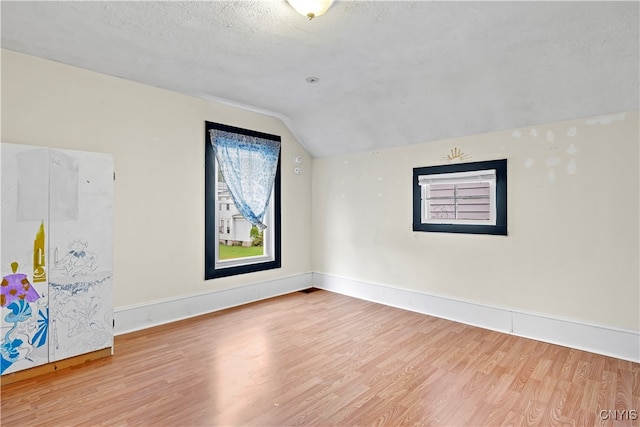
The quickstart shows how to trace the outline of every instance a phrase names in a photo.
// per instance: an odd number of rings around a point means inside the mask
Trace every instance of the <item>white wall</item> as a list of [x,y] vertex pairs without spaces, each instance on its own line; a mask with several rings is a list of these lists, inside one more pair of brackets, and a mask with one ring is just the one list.
[[[313,160],[313,270],[320,274],[347,280],[351,283],[376,284],[500,308],[634,331],[640,331],[639,224],[639,127],[638,110],[600,118],[584,119],[364,153]],[[467,156],[465,162],[508,158],[508,236],[472,235],[412,232],[412,168],[449,163],[448,155],[457,147]]]
[[[5,142],[110,153],[114,156],[117,178],[115,186],[115,308],[230,289],[309,273],[311,268],[310,247],[310,204],[311,173],[298,176],[293,173],[293,156],[302,155],[306,166],[310,166],[310,157],[280,121],[274,118],[178,94],[152,87],[9,51],[2,50],[2,118],[1,141]],[[212,121],[282,136],[282,269],[205,281],[204,275],[204,121]]]

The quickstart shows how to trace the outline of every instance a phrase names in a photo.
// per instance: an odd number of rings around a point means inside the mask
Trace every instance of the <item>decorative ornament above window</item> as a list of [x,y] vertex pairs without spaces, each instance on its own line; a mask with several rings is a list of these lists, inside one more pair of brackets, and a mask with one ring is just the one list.
[[334,0],[286,0],[297,12],[306,17],[310,20],[325,13],[332,5]]
[[459,161],[457,162],[466,160],[470,158],[470,156],[464,153],[463,153],[461,149],[457,147],[454,148],[450,150],[450,154],[447,154],[444,158],[443,156],[443,160],[447,160],[450,162]]

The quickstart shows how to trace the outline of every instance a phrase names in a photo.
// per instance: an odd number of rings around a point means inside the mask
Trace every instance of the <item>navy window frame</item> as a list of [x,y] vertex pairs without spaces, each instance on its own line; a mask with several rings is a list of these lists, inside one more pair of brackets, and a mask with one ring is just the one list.
[[[413,168],[413,231],[428,232],[459,233],[474,234],[507,235],[507,159],[464,163]],[[422,223],[422,200],[421,187],[419,183],[419,176],[423,175],[446,174],[460,172],[468,172],[485,170],[496,169],[496,225],[476,224],[434,224]]]
[[280,136],[260,132],[231,126],[213,122],[205,121],[205,280],[273,269],[281,268],[281,155],[279,155],[277,170],[274,182],[273,195],[273,229],[268,229],[274,242],[274,248],[273,259],[268,261],[261,261],[223,268],[216,268],[216,247],[220,240],[216,238],[217,232],[216,197],[216,186],[217,176],[215,164],[215,155],[210,139],[209,130],[213,129],[282,142]]

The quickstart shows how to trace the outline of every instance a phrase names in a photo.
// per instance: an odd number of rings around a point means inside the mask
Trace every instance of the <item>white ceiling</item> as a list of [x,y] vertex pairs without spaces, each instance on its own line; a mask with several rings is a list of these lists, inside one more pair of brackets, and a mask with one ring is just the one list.
[[[258,1],[125,2],[67,1],[1,1],[2,47],[194,96],[224,101],[281,117],[312,156],[319,157],[386,148],[639,108],[639,2],[527,2],[337,1],[326,14],[311,21],[297,14],[284,0]],[[320,78],[314,85],[304,82],[310,75]]]

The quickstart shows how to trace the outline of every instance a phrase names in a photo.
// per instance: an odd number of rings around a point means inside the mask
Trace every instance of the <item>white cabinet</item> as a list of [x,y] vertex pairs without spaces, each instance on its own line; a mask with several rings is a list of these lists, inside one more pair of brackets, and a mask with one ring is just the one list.
[[1,148],[1,230],[0,271],[2,278],[0,301],[0,358],[2,375],[113,346],[112,272],[113,258],[112,240],[113,228],[113,161],[111,155],[2,143]]

